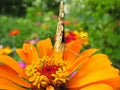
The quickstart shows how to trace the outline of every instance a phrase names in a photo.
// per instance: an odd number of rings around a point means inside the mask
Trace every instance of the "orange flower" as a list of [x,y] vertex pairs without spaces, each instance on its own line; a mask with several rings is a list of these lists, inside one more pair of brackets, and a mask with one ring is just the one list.
[[14,36],[20,33],[20,30],[16,29],[9,32],[9,34],[10,36]]
[[42,24],[42,28],[45,29],[49,28],[48,27],[48,25],[46,24]]
[[65,19],[64,24],[68,25],[72,23],[68,20],[66,20]]
[[35,15],[41,15],[43,13],[39,11],[35,13],[37,14]]
[[69,32],[65,33],[65,42],[68,43],[74,40],[78,39],[76,34],[72,32]]
[[7,54],[8,54],[12,53],[12,49],[9,47],[4,48],[0,49],[0,55]]
[[81,41],[84,45],[88,45],[89,44],[88,39],[88,33],[86,32],[82,32],[84,31],[79,32],[76,30],[75,29],[72,33],[72,31],[65,33],[65,39],[66,41],[64,42],[68,43],[74,40],[80,39]]
[[111,62],[107,56],[103,54],[93,54],[99,49],[89,49],[85,51],[80,54],[78,54],[82,46],[80,40],[76,40],[66,45],[65,51],[57,53],[56,51],[52,49],[52,44],[50,39],[48,38],[49,39],[42,40],[37,43],[37,47],[38,51],[36,49],[32,44],[24,44],[22,49],[18,49],[16,50],[18,54],[26,64],[26,68],[23,68],[12,58],[6,55],[0,55],[0,62],[3,64],[0,64],[0,89],[17,90],[25,90],[29,89],[36,90],[67,90],[65,89],[72,90],[119,90],[120,86],[120,81],[119,70],[112,67]]

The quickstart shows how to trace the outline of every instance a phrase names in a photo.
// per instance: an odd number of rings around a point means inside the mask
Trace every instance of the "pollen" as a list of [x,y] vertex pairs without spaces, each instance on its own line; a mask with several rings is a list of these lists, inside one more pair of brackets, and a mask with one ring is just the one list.
[[26,66],[25,70],[25,74],[29,77],[29,82],[31,82],[33,86],[34,87],[39,89],[41,88],[45,88],[50,85],[54,87],[58,86],[58,87],[62,85],[67,83],[69,80],[69,73],[67,71],[68,67],[66,62],[62,59],[55,58],[57,57],[52,58],[45,56],[47,57],[40,58],[34,62],[33,61],[30,65]]

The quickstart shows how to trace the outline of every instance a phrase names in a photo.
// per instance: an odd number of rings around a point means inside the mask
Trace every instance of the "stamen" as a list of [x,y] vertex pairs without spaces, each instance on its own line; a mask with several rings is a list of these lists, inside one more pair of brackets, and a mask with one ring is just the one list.
[[35,62],[32,62],[30,65],[26,66],[25,71],[25,73],[28,77],[29,75],[29,82],[31,82],[34,88],[38,88],[39,89],[41,88],[45,88],[50,85],[57,87],[55,86],[60,86],[68,82],[69,78],[68,78],[69,76],[67,75],[69,75],[67,71],[68,67],[65,61],[62,59],[54,58],[44,57],[42,58],[41,58]]

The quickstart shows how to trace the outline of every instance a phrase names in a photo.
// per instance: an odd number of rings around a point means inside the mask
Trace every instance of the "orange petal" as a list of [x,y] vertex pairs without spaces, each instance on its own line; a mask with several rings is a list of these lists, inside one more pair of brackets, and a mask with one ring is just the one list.
[[[96,54],[94,55],[88,60],[82,64],[79,70],[76,74],[77,75],[74,75],[71,79],[68,84],[71,88],[72,85],[72,87],[76,87],[77,84],[81,86],[82,84],[79,83],[79,80],[81,80],[85,78],[86,76],[92,79],[92,78],[94,79],[95,77],[98,78],[98,79],[102,79],[103,78],[102,77],[106,75],[106,78],[110,78],[118,76],[119,71],[111,66],[111,63],[109,59],[107,58],[109,57],[103,54]],[[94,78],[94,76],[92,77],[89,77],[89,75],[96,75],[95,76]],[[112,74],[111,76],[107,77],[107,74],[110,74],[108,75]],[[102,76],[101,74],[104,74],[105,72],[106,74]],[[107,80],[105,79],[103,79],[103,80]],[[108,70],[110,71],[107,71]]]
[[24,87],[30,88],[31,86],[31,84],[19,77],[20,76],[16,73],[14,71],[14,74],[12,70],[12,72],[10,72],[10,68],[7,68],[7,70],[4,66],[0,65],[0,72],[3,72],[1,73],[0,73],[0,77],[2,77],[8,79],[13,82]]
[[7,72],[9,72],[13,74],[17,74],[17,75],[19,74],[8,66],[4,64],[2,65],[1,63],[0,68],[7,70]]
[[69,90],[81,90],[78,88],[69,88]]
[[28,59],[30,58],[26,58],[28,57],[26,56],[22,49],[16,49],[17,54],[21,57],[26,64],[30,64],[32,62]]
[[[111,61],[109,60],[107,55],[101,54],[97,54],[93,55],[90,59],[89,57],[89,60],[88,60],[82,64],[79,70],[75,76],[75,79],[77,77],[78,78],[82,77],[88,74],[89,73],[102,69],[107,67],[111,67]],[[101,60],[101,58],[102,58],[102,59]],[[102,64],[101,65],[101,63],[102,63]],[[95,67],[95,68],[94,69],[94,67]],[[74,78],[74,77],[73,76],[73,78]]]
[[[101,81],[101,83],[109,84],[110,86],[114,88],[114,90],[119,90],[120,90],[120,80],[120,76],[118,77],[106,80]],[[119,89],[118,89],[118,88],[119,88]]]
[[[86,62],[92,54],[96,52],[98,49],[89,49],[87,50],[80,54],[80,55],[76,60],[71,62],[71,64],[68,63],[70,67],[70,68],[67,70],[71,73],[81,65],[82,65],[82,63]],[[69,60],[68,59],[68,61],[69,61]]]
[[24,44],[23,47],[23,51],[26,57],[32,62],[33,61],[38,60],[39,56],[37,51],[35,47],[31,44]]
[[35,47],[31,44],[24,44],[23,47],[23,49],[17,49],[16,51],[19,56],[24,60],[26,64],[29,64],[33,61],[38,60],[39,56],[37,51]]
[[67,49],[64,53],[64,60],[66,60],[68,64],[69,64],[73,63],[74,59],[78,56],[78,52],[79,53],[82,46],[81,40],[76,40],[74,41],[67,46]]
[[54,58],[61,59],[63,58],[63,52],[58,52],[54,51]]
[[106,84],[94,84],[87,86],[79,90],[112,90],[114,89],[110,86]]
[[27,78],[25,74],[24,75],[24,71],[14,59],[8,56],[4,55],[0,55],[0,62],[4,63],[5,64],[14,70],[19,74],[25,78]]
[[47,38],[47,39],[39,41],[37,44],[37,46],[39,53],[41,57],[51,55],[52,53],[52,44],[50,38]]
[[[109,66],[100,70],[97,70],[93,72],[91,72],[82,77],[72,79],[69,81],[68,86],[69,88],[80,87],[93,83],[103,81],[101,80],[106,80],[111,78],[115,78],[119,76],[119,71],[116,69],[112,67]],[[77,81],[74,80],[76,79]]]
[[80,66],[78,71],[77,72],[74,77],[72,77],[73,80],[77,80],[77,78],[79,78],[83,77],[88,74],[95,71],[105,68],[111,65],[111,61],[107,58],[109,57],[103,54],[96,54],[94,55],[85,62]]
[[51,86],[49,86],[45,89],[48,90],[56,90]]
[[23,88],[14,84],[10,81],[6,79],[2,78],[0,78],[0,90],[27,90]]

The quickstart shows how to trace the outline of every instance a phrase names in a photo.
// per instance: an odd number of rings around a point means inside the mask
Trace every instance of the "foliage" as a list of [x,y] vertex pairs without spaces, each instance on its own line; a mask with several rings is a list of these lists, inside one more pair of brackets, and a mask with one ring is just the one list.
[[0,0],[0,14],[7,14],[17,16],[24,16],[26,12],[26,9],[25,8],[31,4],[29,3],[24,3],[23,0]]
[[[119,11],[120,5],[120,0],[74,0],[70,0],[71,2],[69,3],[73,3],[72,7],[69,8],[70,10],[68,16],[71,17],[77,17],[80,23],[89,34],[90,40],[90,47],[95,47],[100,48],[102,52],[108,54],[113,62],[120,62],[120,58],[119,54],[120,52],[120,48],[118,43],[120,42],[120,35],[119,37],[120,29],[120,14],[119,16],[120,10]],[[68,4],[68,8],[69,7],[70,4]],[[76,8],[75,10],[73,9]],[[74,14],[75,13],[77,14]]]
[[[61,0],[0,0],[0,14],[6,14],[16,16],[25,16],[27,12],[28,13],[32,13],[31,10],[31,8],[34,12],[35,11],[39,10],[43,12],[43,11],[47,12],[51,10],[57,13],[58,13],[58,9],[60,1]],[[50,2],[52,3],[49,3]]]
[[[0,22],[1,26],[0,24],[0,28],[3,30],[0,30],[0,33],[3,33],[1,34],[0,35],[0,39],[1,37],[0,44],[4,44],[5,46],[9,45],[12,46],[21,47],[21,46],[24,41],[24,40],[31,39],[32,34],[36,34],[40,40],[41,39],[42,39],[49,36],[49,37],[53,38],[52,37],[55,33],[55,29],[57,29],[53,27],[56,27],[57,21],[56,19],[51,19],[53,18],[49,16],[49,20],[45,20],[45,19],[44,17],[42,21],[43,23],[40,22],[40,25],[37,25],[37,22],[32,22],[32,21],[28,19],[11,17],[5,16],[0,16],[1,21]],[[17,35],[15,36],[11,36],[10,37],[9,32],[15,29],[19,29],[20,31],[21,32]],[[51,23],[54,26],[50,26]]]

